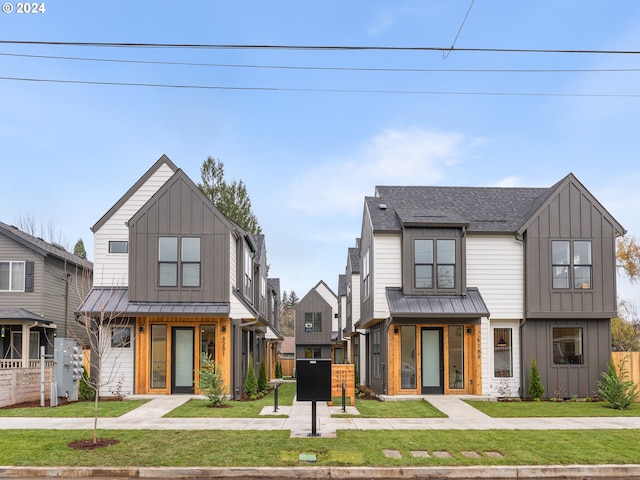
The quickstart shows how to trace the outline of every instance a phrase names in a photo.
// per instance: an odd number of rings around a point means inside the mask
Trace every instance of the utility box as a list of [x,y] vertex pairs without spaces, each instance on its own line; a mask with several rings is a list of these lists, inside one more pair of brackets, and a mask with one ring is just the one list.
[[331,359],[296,359],[297,389],[297,401],[332,401],[331,380]]
[[76,401],[78,398],[78,386],[83,373],[82,362],[82,350],[73,339],[65,338],[56,338],[54,348],[54,378],[57,388],[57,398],[66,398],[70,401]]

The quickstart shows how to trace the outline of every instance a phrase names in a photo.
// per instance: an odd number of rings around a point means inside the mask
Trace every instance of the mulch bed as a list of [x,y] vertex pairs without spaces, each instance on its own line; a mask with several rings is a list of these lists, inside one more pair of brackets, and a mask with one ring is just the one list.
[[119,440],[113,439],[104,439],[98,438],[94,445],[93,439],[87,439],[75,441],[68,444],[68,448],[69,447],[76,450],[92,450],[100,448],[108,447],[119,443]]

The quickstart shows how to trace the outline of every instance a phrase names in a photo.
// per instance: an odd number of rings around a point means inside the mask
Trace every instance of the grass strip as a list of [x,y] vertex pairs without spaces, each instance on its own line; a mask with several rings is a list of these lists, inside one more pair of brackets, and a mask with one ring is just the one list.
[[[331,415],[332,417],[339,418],[446,418],[447,415],[438,410],[429,403],[423,400],[384,401],[382,402],[374,400],[364,400],[356,398],[355,402],[355,406],[361,415],[344,414],[340,413]],[[341,398],[337,397],[333,399],[333,406],[342,406]]]
[[[316,438],[290,439],[288,431],[122,431],[99,430],[99,437],[117,439],[117,445],[89,451],[73,450],[66,445],[70,442],[91,437],[91,431],[35,430],[5,430],[0,436],[0,450],[2,454],[2,464],[8,466],[173,466],[300,466],[299,454],[317,454],[319,466],[432,466],[501,465],[519,465],[622,464],[637,463],[640,456],[639,430],[523,431],[486,430],[450,431],[339,431],[336,439]],[[398,450],[403,456],[399,459],[386,458],[383,449]],[[423,458],[413,458],[411,451],[427,451],[431,456]],[[451,453],[452,458],[435,458],[434,451],[445,451]],[[474,450],[480,454],[480,458],[468,458],[461,453]],[[491,458],[485,452],[500,452],[504,458]]]
[[[28,417],[65,418],[90,418],[94,417],[94,401],[79,401],[53,407],[34,407],[12,408],[4,408],[0,409],[0,417]],[[100,401],[98,408],[98,416],[101,418],[118,417],[148,402],[148,400],[126,400],[122,401]]]
[[606,402],[558,402],[546,401],[542,402],[526,401],[503,402],[470,400],[466,400],[468,404],[493,418],[532,418],[549,417],[553,418],[564,417],[635,417],[640,416],[640,403],[635,403],[627,410],[617,410],[609,407]]

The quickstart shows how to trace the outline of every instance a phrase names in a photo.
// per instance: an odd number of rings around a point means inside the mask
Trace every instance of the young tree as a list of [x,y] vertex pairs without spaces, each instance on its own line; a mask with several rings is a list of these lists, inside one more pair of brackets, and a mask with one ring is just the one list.
[[631,404],[637,400],[638,396],[638,387],[633,381],[629,379],[626,367],[627,357],[622,359],[619,369],[617,369],[613,361],[610,361],[608,371],[601,374],[603,380],[598,383],[598,394],[602,399],[608,403],[611,408],[621,410],[627,410]]
[[254,400],[258,392],[258,384],[257,379],[255,373],[254,364],[252,355],[249,355],[249,363],[246,374],[244,388],[244,392],[250,399]]
[[266,392],[267,390],[268,382],[266,373],[266,369],[265,362],[261,360],[258,378],[258,392]]
[[203,163],[201,167],[201,182],[197,184],[200,189],[213,203],[222,213],[252,234],[257,234],[261,233],[261,228],[257,219],[252,210],[251,203],[246,186],[242,180],[238,181],[227,182],[224,177],[224,163],[209,156]]
[[87,255],[85,247],[82,238],[79,238],[75,245],[73,253],[77,256],[84,259],[87,259]]
[[528,394],[535,400],[541,400],[544,390],[541,380],[535,357],[531,360],[530,383],[528,389]]
[[198,371],[199,375],[199,380],[198,385],[201,391],[209,400],[211,407],[220,407],[224,405],[227,397],[227,389],[223,381],[221,369],[217,369],[215,362],[211,356],[203,353],[201,356],[201,362],[202,368]]

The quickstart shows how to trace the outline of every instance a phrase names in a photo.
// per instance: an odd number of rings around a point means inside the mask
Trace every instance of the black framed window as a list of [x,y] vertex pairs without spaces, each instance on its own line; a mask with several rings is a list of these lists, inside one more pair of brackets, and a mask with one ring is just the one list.
[[171,236],[173,237],[158,237],[158,285],[161,287],[177,287],[179,283],[181,287],[189,288],[200,287],[201,283],[201,239],[198,237],[184,237],[180,238]]
[[108,249],[109,253],[122,254],[127,254],[128,252],[128,241],[109,241],[108,244]]
[[553,345],[552,343],[553,359],[554,365],[581,365],[584,363],[583,346],[583,329],[580,327],[554,327],[552,330]]
[[305,312],[305,333],[322,333],[322,312]]
[[131,348],[131,327],[125,326],[127,327],[112,327],[111,332],[111,348]]
[[181,285],[184,287],[200,287],[201,281],[201,239],[198,237],[183,237],[181,241]]
[[494,328],[493,340],[494,358],[494,377],[513,377],[513,362],[512,339],[512,328]]
[[552,289],[592,289],[592,273],[593,269],[592,252],[592,246],[591,241],[585,240],[553,240],[551,245],[552,255]]
[[456,240],[452,239],[414,239],[414,284],[416,289],[454,289],[456,286]]

